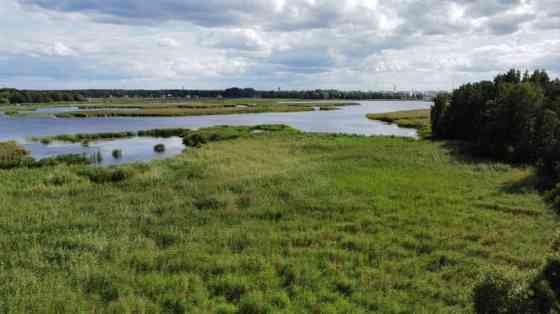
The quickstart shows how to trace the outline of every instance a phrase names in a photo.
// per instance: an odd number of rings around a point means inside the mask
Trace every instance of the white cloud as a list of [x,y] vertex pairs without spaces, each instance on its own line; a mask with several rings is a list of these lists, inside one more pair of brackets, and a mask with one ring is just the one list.
[[221,88],[235,85],[262,88],[308,88],[385,89],[395,84],[403,88],[448,88],[467,80],[489,79],[498,71],[504,71],[511,67],[549,67],[553,71],[560,71],[556,65],[559,45],[555,39],[560,38],[560,9],[555,0],[325,0],[168,0],[154,1],[132,0],[5,0],[0,2],[0,35],[4,42],[0,49],[0,80],[12,86],[29,88],[56,87],[119,87],[164,88],[184,85],[199,88]]
[[166,37],[164,38],[160,38],[162,39],[158,40],[158,45],[161,47],[176,48],[181,46],[181,44],[176,40],[172,38]]

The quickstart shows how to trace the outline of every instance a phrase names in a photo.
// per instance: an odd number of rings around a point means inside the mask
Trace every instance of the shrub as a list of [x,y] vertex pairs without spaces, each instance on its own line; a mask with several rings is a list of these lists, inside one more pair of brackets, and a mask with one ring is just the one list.
[[520,306],[523,302],[519,292],[523,290],[517,284],[518,281],[500,272],[493,272],[485,275],[481,282],[475,287],[473,297],[475,311],[480,314],[501,313],[519,313]]
[[199,147],[203,144],[206,144],[207,142],[206,138],[201,135],[202,134],[196,133],[192,133],[194,134],[190,134],[185,137],[184,136],[183,142],[185,146],[194,147]]
[[431,124],[432,132],[435,137],[441,137],[444,133],[445,129],[444,122],[444,116],[447,109],[448,103],[448,94],[438,94],[434,101],[434,105],[431,108]]
[[102,184],[100,183],[121,182],[133,176],[133,172],[127,169],[115,168],[89,167],[88,168],[82,169],[79,173],[79,175],[86,177],[92,182]]
[[557,297],[560,297],[560,256],[553,256],[548,259],[543,271],[543,275],[544,279],[548,282],[550,287]]
[[116,149],[112,151],[112,154],[113,158],[118,159],[122,158],[122,150],[118,149]]
[[518,276],[512,276],[511,272],[493,272],[486,274],[484,278],[475,288],[473,298],[476,313],[482,314],[499,313],[509,314],[520,313],[552,313],[556,313],[560,308],[558,302],[558,284],[560,265],[559,259],[550,259],[540,274],[530,278],[521,278]]
[[161,153],[165,152],[166,148],[164,144],[158,144],[154,146],[154,151],[157,153]]

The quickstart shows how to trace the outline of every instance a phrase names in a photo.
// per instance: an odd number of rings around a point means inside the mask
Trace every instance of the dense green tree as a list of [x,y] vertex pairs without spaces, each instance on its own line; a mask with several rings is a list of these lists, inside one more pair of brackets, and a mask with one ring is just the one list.
[[442,131],[440,135],[443,137],[448,138],[471,140],[478,138],[480,130],[480,126],[484,123],[485,115],[490,101],[495,99],[496,93],[495,85],[489,81],[478,82],[480,83],[467,84],[462,86],[451,94],[450,104],[443,119],[447,129]]
[[488,108],[484,124],[480,125],[482,132],[478,140],[484,151],[496,157],[514,161],[535,161],[536,155],[534,136],[536,129],[536,122],[537,116],[542,107],[544,99],[544,95],[543,90],[531,83],[522,83],[518,84],[504,83],[498,87],[498,96],[492,106]]
[[431,123],[432,133],[435,138],[438,138],[443,136],[446,129],[444,117],[446,113],[448,105],[448,100],[449,98],[447,94],[439,94],[434,100],[434,104],[431,109]]
[[522,79],[521,73],[520,71],[515,69],[510,69],[507,73],[503,74],[499,74],[495,79],[494,82],[497,86],[503,83],[509,83],[516,84],[521,83]]

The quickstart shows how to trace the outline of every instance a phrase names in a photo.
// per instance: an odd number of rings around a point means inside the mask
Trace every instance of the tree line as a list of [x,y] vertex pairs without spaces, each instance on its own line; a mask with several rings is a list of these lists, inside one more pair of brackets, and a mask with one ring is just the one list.
[[88,100],[80,93],[69,91],[39,91],[21,90],[4,88],[6,89],[0,89],[0,104],[10,104],[33,103],[67,102],[72,101],[79,102]]
[[[555,208],[560,209],[560,80],[550,78],[546,71],[538,70],[531,73],[513,69],[506,73],[496,76],[494,80],[465,84],[449,94],[441,94],[437,96],[431,110],[432,136],[437,139],[461,140],[470,144],[471,152],[477,154],[505,161],[535,165],[538,171],[539,187],[547,191],[546,196]],[[477,285],[473,294],[476,312],[482,313],[557,313],[560,309],[560,234],[553,244],[553,250],[540,272],[534,273],[527,279],[521,280],[506,271],[486,274],[483,280]]]
[[83,90],[73,91],[81,94],[88,98],[130,97],[145,98],[160,98],[164,97],[179,98],[216,98],[220,97],[229,98],[243,98],[292,99],[314,99],[318,100],[325,99],[352,99],[356,100],[365,99],[423,99],[424,95],[421,93],[415,93],[411,95],[407,92],[386,93],[382,92],[362,91],[343,91],[332,89],[324,90],[320,89],[316,90],[286,90],[260,91],[253,88],[243,88],[234,87],[223,90],[205,90],[183,89],[145,90]]
[[424,98],[424,94],[420,93],[398,92],[349,91],[342,91],[333,89],[323,90],[291,90],[261,91],[250,88],[242,88],[235,87],[222,90],[197,90],[175,89],[153,90],[128,90],[106,89],[67,90],[55,91],[39,91],[8,89],[0,89],[0,104],[41,103],[72,101],[85,101],[89,98],[181,98],[189,99],[196,98],[254,98],[277,99],[344,100],[387,99],[399,100],[404,99],[420,100]]

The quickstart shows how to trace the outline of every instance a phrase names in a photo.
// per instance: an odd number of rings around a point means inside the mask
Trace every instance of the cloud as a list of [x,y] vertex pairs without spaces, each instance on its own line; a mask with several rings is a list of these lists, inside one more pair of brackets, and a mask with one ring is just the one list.
[[247,50],[252,51],[265,50],[269,48],[269,43],[264,39],[264,34],[253,29],[224,29],[222,30],[215,30],[205,33],[200,40],[201,44],[217,48],[243,50]]
[[518,14],[505,14],[494,17],[488,21],[487,25],[490,31],[491,32],[498,35],[510,34],[518,31],[523,23],[525,23],[533,20],[537,17],[533,14],[525,13]]
[[449,88],[470,79],[488,79],[497,72],[513,67],[546,66],[557,73],[558,43],[553,39],[560,38],[560,7],[555,0],[209,0],[202,1],[188,0],[5,0],[0,2],[0,35],[4,39],[0,51],[0,70],[3,82],[8,85],[40,87],[46,81],[48,86],[167,88],[186,85],[195,88],[221,88],[234,85],[267,88],[303,88],[392,89],[392,83],[404,88]]
[[279,30],[290,31],[306,29],[327,28],[347,23],[357,23],[371,25],[389,23],[382,18],[387,10],[379,5],[370,5],[378,1],[362,0],[343,1],[331,0],[243,0],[239,1],[221,0],[209,0],[205,1],[189,0],[165,0],[155,1],[133,0],[19,0],[22,4],[60,12],[77,12],[90,15],[98,21],[110,23],[125,24],[150,24],[168,21],[186,21],[203,27],[256,26],[270,30]]
[[172,38],[166,37],[158,40],[158,44],[160,47],[175,48],[180,47],[181,45],[178,41]]

